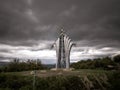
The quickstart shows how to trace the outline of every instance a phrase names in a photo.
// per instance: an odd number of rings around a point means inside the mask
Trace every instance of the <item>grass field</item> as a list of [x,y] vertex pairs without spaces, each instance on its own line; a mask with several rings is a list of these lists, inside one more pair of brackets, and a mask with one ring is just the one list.
[[[44,77],[57,76],[61,75],[66,76],[70,76],[68,75],[73,76],[82,76],[80,77],[87,75],[103,75],[108,73],[112,73],[112,71],[98,70],[84,69],[79,69],[81,70],[67,71],[59,70],[55,71],[47,70],[38,70],[36,71],[36,75],[39,77]],[[21,72],[7,72],[3,74],[19,75],[30,76],[32,76],[31,72],[32,74],[32,71],[23,71]]]
[[[82,69],[78,70],[69,71],[59,70],[55,71],[49,70],[37,70],[36,73],[37,77],[36,78],[36,90],[120,90],[120,74],[114,74],[116,71],[97,70],[86,69]],[[0,75],[0,90],[32,90],[33,86],[32,87],[34,79],[33,74],[30,73],[33,71],[23,71],[21,72],[2,72]]]

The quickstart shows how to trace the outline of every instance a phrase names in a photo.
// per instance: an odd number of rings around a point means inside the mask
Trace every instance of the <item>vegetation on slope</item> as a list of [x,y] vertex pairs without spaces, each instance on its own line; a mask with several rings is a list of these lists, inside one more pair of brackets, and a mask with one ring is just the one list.
[[[66,76],[62,75],[53,76],[44,78],[36,77],[36,85],[35,83],[36,90],[120,90],[120,72],[114,72],[110,73],[106,73],[98,74],[100,73],[94,74],[90,74],[82,76],[80,75],[73,76],[71,75]],[[8,74],[2,73],[4,74],[0,74],[0,90],[33,90],[33,78],[32,76],[28,76],[16,75]]]
[[[110,57],[96,59],[92,60],[80,61],[76,63],[71,64],[71,67],[75,68],[75,71],[45,71],[47,70],[40,72],[42,71],[37,71],[37,73],[35,87],[36,90],[120,90],[120,70],[119,72],[120,64],[120,59],[117,55],[117,59],[116,56],[113,61]],[[42,62],[38,62],[36,66],[36,62],[32,61],[24,62],[20,62],[16,60],[13,62],[12,62],[6,66],[1,68],[0,79],[0,90],[33,90],[33,75],[30,75],[30,71],[22,72],[17,72],[19,71],[32,70],[36,69],[37,70],[45,69],[45,67],[40,63]],[[111,71],[108,71],[106,70],[111,69]],[[94,69],[95,70],[90,70],[90,69]],[[84,69],[89,69],[87,70]],[[77,70],[78,69],[80,70]],[[103,70],[100,70],[101,69]]]
[[[116,57],[115,57],[115,60],[112,60],[111,58],[108,57],[105,57],[105,58],[98,58],[98,59],[93,59],[93,60],[89,59],[88,60],[82,60],[76,63],[73,63],[71,65],[71,67],[76,69],[105,69],[105,70],[108,70],[108,69],[118,69],[119,65],[118,61],[120,61],[120,57],[119,60],[116,60]],[[118,58],[117,59],[118,59]]]
[[[28,60],[27,62],[20,62],[20,60],[19,59],[15,59],[7,65],[5,65],[6,66],[0,67],[0,72],[18,72],[18,71],[28,71],[28,70],[33,70],[36,69],[36,70],[46,69],[46,67],[44,65],[42,65],[40,60]],[[37,62],[36,62],[37,61]],[[37,63],[37,64],[36,64]]]

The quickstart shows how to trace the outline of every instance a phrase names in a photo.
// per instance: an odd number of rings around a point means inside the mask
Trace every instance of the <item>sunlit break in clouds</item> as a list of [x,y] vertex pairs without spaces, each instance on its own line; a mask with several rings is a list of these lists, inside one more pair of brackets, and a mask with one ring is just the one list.
[[55,41],[56,41],[59,36],[59,31],[61,27],[64,27],[65,33],[71,38],[74,43],[76,43],[76,46],[72,48],[71,57],[71,62],[78,62],[76,61],[102,57],[109,56],[120,53],[120,0],[0,0],[0,61],[2,62],[6,62],[10,61],[14,58],[19,58],[23,60],[32,59],[41,59],[42,63],[47,64],[51,64],[56,62],[56,53],[55,48],[51,49],[51,47]]

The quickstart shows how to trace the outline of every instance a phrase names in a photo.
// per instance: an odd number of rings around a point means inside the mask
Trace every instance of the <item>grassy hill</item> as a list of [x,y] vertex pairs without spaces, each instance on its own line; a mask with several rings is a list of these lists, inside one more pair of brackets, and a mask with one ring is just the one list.
[[[81,70],[69,71],[64,71],[60,70],[56,71],[44,70],[37,70],[36,73],[36,85],[35,83],[36,90],[120,90],[120,72],[116,71],[97,70],[84,69],[79,69]],[[21,72],[11,72],[1,73],[0,76],[0,90],[33,90],[33,78],[34,78],[30,71],[23,71]]]
[[[20,61],[15,59],[13,62],[11,62],[6,66],[0,68],[0,90],[120,90],[120,77],[119,60],[115,61],[111,60],[111,58],[107,57],[105,58],[101,58],[93,60],[80,61],[76,63],[72,63],[70,67],[76,69],[72,71],[66,70],[61,70],[61,69],[56,71],[52,69],[53,70],[48,70],[52,68],[52,66],[46,67],[46,66],[41,64],[41,62],[37,62],[39,63],[36,66],[35,61],[31,60],[32,61],[28,60],[27,62],[18,62]],[[35,77],[33,70],[36,69],[36,75]],[[36,82],[34,83],[34,79]],[[33,83],[34,85],[34,89],[33,87]],[[109,66],[111,67],[108,67]]]
[[[36,70],[36,75],[39,77],[46,77],[57,76],[61,75],[66,76],[71,76],[69,75],[74,76],[81,76],[81,77],[85,75],[97,75],[106,74],[113,73],[113,71],[102,70],[96,69],[98,70],[93,69],[95,70],[87,69],[81,69],[77,70],[69,71],[59,70],[55,71],[49,70]],[[3,74],[13,75],[17,75],[28,76],[32,76],[31,72],[32,74],[32,71],[23,71],[19,72],[7,72]]]

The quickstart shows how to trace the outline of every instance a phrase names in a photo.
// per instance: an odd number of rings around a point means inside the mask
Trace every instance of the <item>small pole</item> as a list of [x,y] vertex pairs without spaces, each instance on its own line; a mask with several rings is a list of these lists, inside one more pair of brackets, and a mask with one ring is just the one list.
[[36,60],[34,69],[33,78],[33,90],[36,90],[36,72],[37,60]]
[[34,70],[33,81],[33,90],[36,90],[35,83],[36,85],[36,70]]

